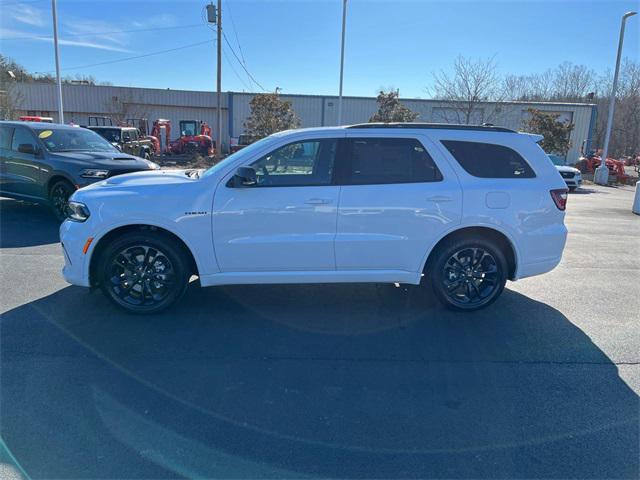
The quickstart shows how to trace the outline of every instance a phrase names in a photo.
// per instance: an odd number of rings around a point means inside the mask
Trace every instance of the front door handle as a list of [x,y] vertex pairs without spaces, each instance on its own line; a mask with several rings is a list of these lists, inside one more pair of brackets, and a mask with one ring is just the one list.
[[332,203],[330,199],[316,198],[312,198],[305,201],[306,204],[315,205],[320,205]]
[[448,196],[440,195],[436,195],[429,197],[428,200],[435,203],[442,203],[449,202],[453,200],[452,197]]

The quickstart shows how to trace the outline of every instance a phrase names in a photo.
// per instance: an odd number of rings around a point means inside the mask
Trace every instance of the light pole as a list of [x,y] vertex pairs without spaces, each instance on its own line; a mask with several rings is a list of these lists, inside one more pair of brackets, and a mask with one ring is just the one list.
[[346,17],[347,5],[347,0],[343,0],[342,30],[341,43],[340,73],[339,86],[338,113],[338,119],[337,124],[340,125],[342,124],[342,105],[343,83],[344,54],[345,38]]
[[57,17],[56,0],[52,0],[53,33],[54,37],[54,43],[55,61],[57,82],[58,96],[58,119],[59,123],[63,124],[64,122],[63,104],[62,97],[62,84],[60,72],[59,57],[58,38]]
[[619,40],[615,70],[609,103],[607,123],[600,166],[595,171],[594,180],[596,184],[604,185],[608,185],[608,169],[606,165],[606,161],[613,120],[618,79],[625,28],[626,19],[638,13],[631,11],[626,13],[622,16]]

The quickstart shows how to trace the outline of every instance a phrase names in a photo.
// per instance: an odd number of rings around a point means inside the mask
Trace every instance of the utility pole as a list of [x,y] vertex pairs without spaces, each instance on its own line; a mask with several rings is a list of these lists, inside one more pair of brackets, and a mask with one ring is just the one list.
[[221,90],[222,74],[221,70],[222,50],[222,0],[217,0],[217,9],[212,0],[206,7],[207,15],[207,22],[211,24],[216,24],[217,28],[217,82],[216,123],[216,157],[218,160],[221,156],[222,146],[222,111]]
[[221,91],[222,74],[221,70],[222,46],[222,0],[218,0],[217,13],[217,132],[218,144],[216,150],[216,157],[220,160],[222,151],[222,114]]
[[340,125],[342,124],[342,111],[343,79],[344,57],[345,38],[346,16],[347,4],[347,0],[343,0],[342,30],[341,43],[340,73],[339,86],[338,113],[338,119],[337,124]]
[[608,169],[606,165],[606,160],[608,153],[608,149],[613,120],[619,72],[624,36],[626,19],[638,13],[631,11],[626,13],[622,16],[616,62],[615,70],[612,87],[610,95],[610,99],[608,111],[608,117],[600,166],[596,168],[594,175],[594,182],[603,186],[608,184]]
[[58,119],[59,123],[63,124],[64,122],[63,104],[62,97],[62,84],[60,72],[58,40],[57,17],[56,0],[52,0],[53,31],[54,37],[54,43],[55,61],[57,82],[58,92]]

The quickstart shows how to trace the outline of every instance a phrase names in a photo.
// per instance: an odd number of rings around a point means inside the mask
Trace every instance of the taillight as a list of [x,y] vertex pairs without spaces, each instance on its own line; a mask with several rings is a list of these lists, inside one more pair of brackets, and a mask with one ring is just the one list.
[[564,211],[566,207],[568,196],[568,189],[555,189],[550,191],[551,196],[555,204],[558,209]]

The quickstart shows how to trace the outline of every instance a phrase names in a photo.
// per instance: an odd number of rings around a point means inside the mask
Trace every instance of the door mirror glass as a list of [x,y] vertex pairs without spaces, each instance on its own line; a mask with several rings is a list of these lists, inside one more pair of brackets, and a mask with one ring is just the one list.
[[255,169],[251,167],[243,166],[238,168],[234,178],[234,183],[236,187],[244,187],[255,186],[257,183],[257,177]]
[[35,155],[36,151],[33,145],[31,144],[19,144],[18,148],[18,152],[26,154]]

